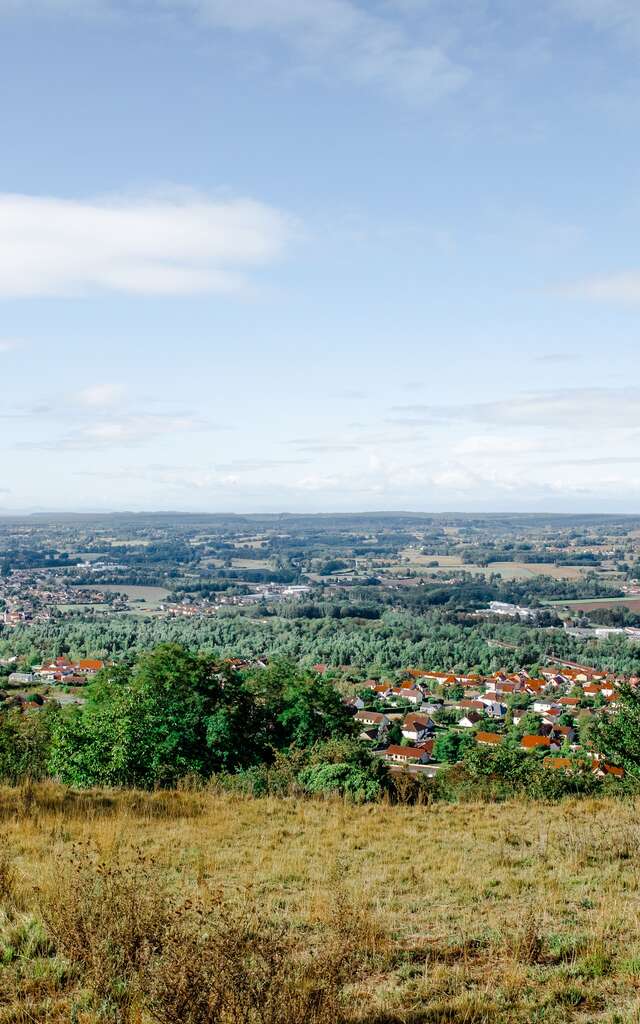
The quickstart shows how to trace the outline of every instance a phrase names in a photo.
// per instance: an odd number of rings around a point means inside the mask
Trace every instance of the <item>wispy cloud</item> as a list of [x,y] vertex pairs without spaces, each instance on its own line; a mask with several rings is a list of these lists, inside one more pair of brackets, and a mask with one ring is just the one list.
[[640,304],[640,269],[617,273],[591,276],[566,285],[559,289],[560,293],[570,297],[598,301],[634,305]]
[[250,272],[281,257],[296,232],[292,220],[281,211],[250,199],[215,200],[190,194],[164,197],[117,197],[87,201],[0,193],[0,297],[79,295],[100,291],[160,295],[175,295],[204,292],[232,292],[244,289]]
[[441,45],[434,41],[422,42],[412,37],[398,12],[376,13],[364,3],[353,0],[150,0],[146,3],[128,5],[117,0],[0,0],[0,13],[55,15],[82,17],[112,15],[121,21],[129,17],[137,20],[172,12],[190,15],[209,30],[269,36],[286,46],[296,72],[346,80],[358,86],[376,88],[411,104],[431,103],[461,89],[471,76],[468,69],[450,58]]
[[480,423],[489,425],[534,426],[541,428],[575,428],[582,424],[588,424],[590,428],[595,426],[640,428],[640,387],[617,388],[589,387],[560,389],[521,393],[512,398],[478,403],[462,402],[450,405],[423,404],[393,406],[390,422],[402,425],[442,424],[454,421]]
[[20,348],[22,343],[19,340],[11,338],[0,338],[0,354],[10,352]]
[[192,8],[210,26],[246,33],[260,31],[270,33],[285,42],[298,57],[304,70],[337,75],[359,85],[377,87],[411,103],[430,103],[460,89],[469,80],[468,70],[450,59],[441,47],[435,44],[427,45],[413,39],[399,19],[381,16],[350,0],[204,0],[173,0],[180,5]]
[[572,362],[578,357],[576,353],[572,352],[553,352],[549,353],[541,354],[535,357],[534,361],[543,364],[560,364]]
[[107,383],[99,383],[80,390],[75,397],[81,404],[90,408],[95,408],[108,407],[118,403],[122,397],[123,393],[123,388],[119,385]]
[[164,436],[183,434],[202,430],[221,429],[194,416],[141,413],[101,419],[78,427],[62,437],[55,439],[50,438],[36,441],[19,442],[17,447],[22,449],[64,452],[97,451],[108,449],[129,448],[139,447]]
[[636,0],[559,0],[560,8],[577,19],[598,29],[610,30],[617,34],[626,42],[640,42],[640,8]]
[[310,460],[304,459],[259,459],[240,459],[224,464],[217,464],[215,468],[218,472],[233,473],[251,473],[291,466],[307,465]]

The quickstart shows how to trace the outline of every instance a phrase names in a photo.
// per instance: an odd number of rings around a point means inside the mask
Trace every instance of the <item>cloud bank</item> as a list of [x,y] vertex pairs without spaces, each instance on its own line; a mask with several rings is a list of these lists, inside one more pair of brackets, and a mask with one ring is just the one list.
[[280,259],[295,235],[294,222],[283,212],[251,199],[213,200],[196,196],[160,198],[110,198],[85,201],[14,194],[0,194],[0,298],[83,295],[98,292],[122,292],[145,295],[178,295],[213,292],[239,292],[247,286],[249,273]]

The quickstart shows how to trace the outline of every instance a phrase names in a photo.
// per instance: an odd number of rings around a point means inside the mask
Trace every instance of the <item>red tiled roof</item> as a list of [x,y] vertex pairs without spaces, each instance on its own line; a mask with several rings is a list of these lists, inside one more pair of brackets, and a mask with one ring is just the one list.
[[408,760],[415,759],[419,759],[424,756],[425,748],[421,748],[396,745],[390,745],[384,752],[385,756],[393,756],[402,757]]
[[484,732],[478,732],[476,735],[476,741],[479,743],[494,745],[498,745],[502,743],[504,737],[500,734]]

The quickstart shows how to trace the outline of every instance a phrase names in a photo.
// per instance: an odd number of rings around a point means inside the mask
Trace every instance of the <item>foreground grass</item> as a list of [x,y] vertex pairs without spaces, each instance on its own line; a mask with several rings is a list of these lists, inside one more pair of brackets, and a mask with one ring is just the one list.
[[47,785],[0,792],[0,1024],[119,1021],[125,1024],[301,1023],[342,1021],[382,1024],[518,1022],[640,1022],[640,801],[587,800],[548,805],[525,803],[414,807],[271,799],[255,800],[205,793],[75,793]]

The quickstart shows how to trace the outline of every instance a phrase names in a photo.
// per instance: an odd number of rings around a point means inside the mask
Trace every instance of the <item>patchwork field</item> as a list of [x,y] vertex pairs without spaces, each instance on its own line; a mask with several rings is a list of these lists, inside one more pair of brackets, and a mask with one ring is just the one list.
[[[569,802],[553,806],[525,803],[413,807],[267,799],[254,801],[211,794],[70,794],[53,786],[1,791],[0,943],[4,967],[0,979],[0,1024],[35,1020],[49,1024],[96,1024],[100,1020],[205,1024],[214,1020],[292,1024],[344,1021],[377,1024],[521,1024],[525,1022],[629,1024],[640,1019],[640,823],[640,803],[606,799]],[[259,989],[265,1001],[274,986],[260,969],[267,934],[281,943],[271,968],[280,990],[267,1018],[251,1012],[250,1001],[244,1016],[209,1016],[192,992],[189,1013],[165,1007],[194,975],[196,954],[207,941],[193,921],[188,956],[171,969],[167,995],[162,957],[133,970],[110,991],[108,969],[125,972],[113,934],[124,944],[167,905],[168,895],[205,909],[212,903],[236,937],[237,922],[251,917],[251,979],[245,999]],[[335,964],[313,1014],[286,985],[304,961],[306,974],[296,984],[300,995],[340,934],[341,970]],[[118,1002],[118,1016],[100,1016],[110,997]],[[198,984],[211,984],[210,964]],[[218,959],[216,969],[224,975],[230,965]],[[337,1001],[326,1007],[330,987]],[[178,919],[191,921],[189,908]]]
[[[407,549],[401,553],[409,560],[403,564],[393,565],[392,571],[402,573],[410,569],[419,573],[431,576],[444,571],[474,573],[488,576],[497,572],[506,580],[528,579],[542,574],[557,579],[580,579],[585,573],[583,566],[555,565],[548,563],[510,562],[493,562],[483,566],[463,562],[458,555],[424,555],[412,549]],[[437,567],[429,564],[433,562],[437,562]]]

